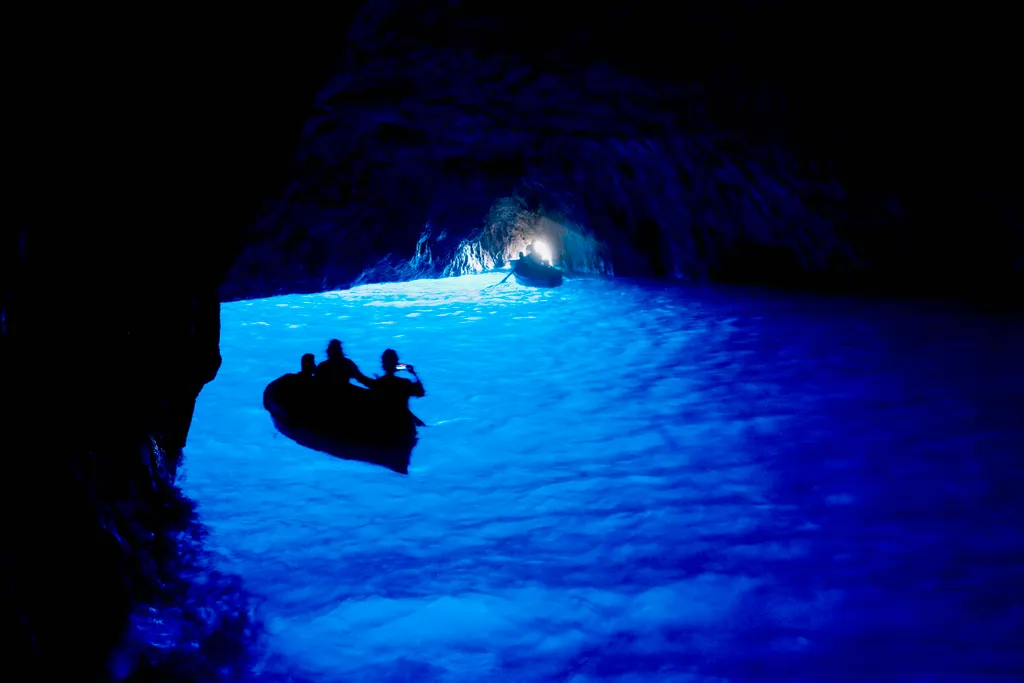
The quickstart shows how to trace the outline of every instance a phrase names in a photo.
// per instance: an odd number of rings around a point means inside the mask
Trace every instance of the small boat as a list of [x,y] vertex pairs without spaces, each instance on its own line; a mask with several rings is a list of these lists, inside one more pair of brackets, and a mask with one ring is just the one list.
[[393,415],[375,401],[370,391],[353,385],[341,391],[326,392],[315,379],[296,374],[287,374],[269,383],[264,391],[263,402],[278,432],[302,446],[340,458],[379,465],[401,474],[407,474],[413,448],[418,441],[417,426],[424,424],[410,412],[405,415]]
[[527,258],[512,261],[513,268],[512,273],[520,285],[549,288],[561,285],[563,280],[563,274],[561,270],[555,267],[538,263]]

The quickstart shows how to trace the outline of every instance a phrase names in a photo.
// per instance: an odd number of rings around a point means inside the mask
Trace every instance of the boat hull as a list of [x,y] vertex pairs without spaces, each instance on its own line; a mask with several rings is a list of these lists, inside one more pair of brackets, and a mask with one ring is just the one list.
[[411,415],[389,415],[372,400],[370,391],[353,386],[342,395],[326,396],[313,380],[292,375],[286,375],[268,384],[264,392],[264,406],[270,415],[275,428],[281,434],[304,447],[343,459],[378,465],[401,474],[407,474],[413,448],[418,440],[415,417]]
[[513,275],[519,285],[534,287],[547,288],[560,286],[564,280],[562,271],[551,266],[544,266],[526,263],[522,261],[515,261],[513,267]]

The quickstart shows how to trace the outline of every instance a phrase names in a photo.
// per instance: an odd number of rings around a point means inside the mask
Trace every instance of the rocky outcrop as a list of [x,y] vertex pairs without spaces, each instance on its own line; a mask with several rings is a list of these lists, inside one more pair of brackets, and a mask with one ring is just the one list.
[[[291,16],[277,8],[263,16],[250,10],[242,23],[218,24],[207,16],[169,15],[149,24],[144,18],[53,15],[19,23],[21,69],[6,84],[11,142],[7,178],[14,178],[3,234],[0,389],[4,413],[3,546],[0,562],[0,618],[4,633],[2,665],[11,680],[210,680],[248,628],[244,594],[206,569],[191,504],[182,499],[173,479],[200,389],[215,376],[220,362],[218,286],[239,247],[239,238],[265,201],[282,191],[301,131],[318,90],[329,76],[347,28],[344,17]],[[204,585],[188,580],[203,567]]]
[[[227,298],[329,288],[364,282],[471,272],[507,260],[510,244],[531,230],[520,225],[544,216],[592,256],[574,260],[579,268],[616,273],[899,292],[954,293],[948,271],[987,277],[989,293],[1020,275],[1021,224],[997,209],[996,197],[1014,196],[1009,178],[979,178],[976,168],[993,165],[1005,150],[1022,151],[1019,136],[1009,139],[1015,108],[994,86],[1001,79],[999,52],[1008,49],[993,24],[985,52],[952,58],[937,30],[921,32],[915,19],[887,15],[884,21],[862,7],[841,19],[807,2],[768,6],[739,1],[692,8],[670,21],[654,3],[587,9],[599,16],[537,16],[528,8],[498,3],[485,9],[457,2],[445,9],[399,1],[375,4],[360,16],[344,66],[320,94],[320,111],[307,125],[301,165],[286,198],[264,215],[223,291]],[[966,240],[940,226],[951,220],[976,225],[982,239]],[[972,92],[973,102],[949,96],[937,103],[944,78]],[[971,21],[936,13],[928,24],[968,31]],[[494,222],[494,208],[515,202],[524,208],[515,220]],[[492,236],[513,223],[521,226],[498,240]],[[954,66],[974,74],[966,82]]]
[[[834,181],[799,163],[775,142],[715,124],[707,111],[714,98],[700,86],[645,81],[609,64],[562,68],[554,74],[541,70],[520,54],[474,56],[454,46],[418,45],[407,54],[377,58],[350,68],[321,93],[321,114],[308,124],[302,166],[286,200],[258,226],[229,280],[229,298],[252,294],[253,283],[268,277],[267,294],[297,280],[315,287],[337,287],[351,281],[351,269],[374,263],[357,281],[387,280],[466,273],[507,261],[543,218],[558,225],[556,242],[575,246],[562,256],[583,270],[639,275],[704,277],[722,251],[741,240],[791,246],[803,268],[824,269],[831,251],[845,249],[831,229],[843,195]],[[514,216],[503,215],[513,203],[521,208]]]

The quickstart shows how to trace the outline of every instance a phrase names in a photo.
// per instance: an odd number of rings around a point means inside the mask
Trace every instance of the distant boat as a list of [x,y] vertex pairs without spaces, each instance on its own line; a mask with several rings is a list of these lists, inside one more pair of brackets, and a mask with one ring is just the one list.
[[563,274],[561,270],[553,266],[541,264],[527,258],[512,261],[512,274],[520,285],[547,288],[559,286],[563,281]]

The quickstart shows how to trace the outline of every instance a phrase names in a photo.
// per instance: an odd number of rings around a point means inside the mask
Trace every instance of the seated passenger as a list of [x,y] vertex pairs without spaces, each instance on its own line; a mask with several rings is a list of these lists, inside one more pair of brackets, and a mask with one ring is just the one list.
[[301,357],[301,368],[299,374],[300,377],[311,379],[315,376],[316,368],[315,355],[307,353]]
[[314,354],[307,353],[302,356],[300,371],[292,376],[292,384],[299,393],[295,395],[295,407],[303,413],[308,415],[308,411],[315,409],[318,403],[318,399],[316,393],[317,385],[315,381],[316,377],[316,363]]
[[526,257],[523,251],[518,252],[518,259],[512,261],[512,273],[516,272],[519,268],[527,266],[525,262]]
[[301,419],[317,408],[320,393],[315,378],[316,364],[314,354],[304,354],[301,358],[300,371],[292,373],[287,373],[270,384],[264,392],[264,407],[285,419]]
[[[375,398],[386,412],[389,419],[409,420],[402,425],[411,427],[419,421],[409,412],[408,402],[409,398],[425,396],[425,390],[413,367],[409,365],[399,365],[397,352],[388,348],[382,355],[382,368],[385,372],[384,376],[371,380],[371,387]],[[416,380],[414,381],[394,375],[399,370],[407,370]]]
[[355,379],[365,386],[369,387],[372,380],[363,374],[352,360],[344,355],[341,341],[333,338],[329,343],[327,349],[327,360],[323,361],[316,367],[315,374],[317,378],[328,383],[333,386],[351,386],[350,380]]
[[534,243],[531,242],[527,247],[526,250],[525,260],[531,263],[538,264],[538,265],[542,263],[539,255],[535,251],[534,247]]

